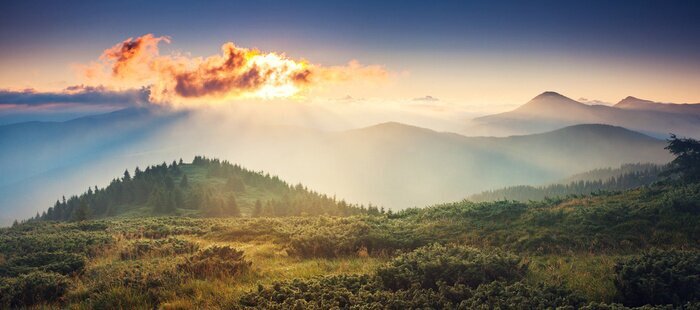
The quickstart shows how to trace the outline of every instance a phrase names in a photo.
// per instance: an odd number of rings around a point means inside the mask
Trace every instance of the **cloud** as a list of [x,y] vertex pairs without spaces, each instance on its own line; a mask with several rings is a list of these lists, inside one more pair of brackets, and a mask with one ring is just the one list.
[[428,95],[427,96],[415,98],[412,100],[417,101],[432,102],[439,101],[439,99],[435,97]]
[[132,106],[147,103],[149,94],[147,89],[117,91],[109,90],[102,86],[96,86],[98,87],[78,85],[69,87],[59,92],[38,92],[33,89],[27,89],[19,91],[7,90],[0,90],[0,106],[15,106],[19,105],[28,106],[37,106],[59,104],[105,105],[120,106]]
[[604,105],[609,106],[614,104],[607,102],[599,100],[594,100],[596,99],[591,100],[582,97],[577,101],[590,105]]
[[104,61],[113,63],[112,67],[112,71],[115,76],[122,77],[127,76],[131,70],[138,68],[138,64],[142,63],[146,63],[151,61],[158,56],[158,43],[162,41],[168,43],[171,41],[168,37],[155,37],[151,34],[147,34],[136,39],[130,38],[104,51],[100,59]]
[[325,66],[315,65],[303,60],[295,60],[278,53],[264,53],[258,50],[240,47],[231,42],[222,45],[220,54],[207,57],[191,57],[180,54],[160,55],[158,46],[160,42],[170,43],[170,37],[156,37],[150,33],[137,38],[130,38],[104,51],[97,62],[84,67],[85,76],[115,87],[142,85],[147,86],[150,91],[149,100],[154,103],[173,103],[202,98],[210,99],[267,98],[285,98],[297,96],[313,86],[327,82],[342,82],[359,79],[385,79],[389,73],[380,65],[365,66],[354,60],[343,66]]

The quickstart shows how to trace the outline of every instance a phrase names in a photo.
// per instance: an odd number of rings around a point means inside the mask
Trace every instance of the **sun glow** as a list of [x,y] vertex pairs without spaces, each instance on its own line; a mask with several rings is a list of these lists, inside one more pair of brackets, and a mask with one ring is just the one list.
[[308,81],[308,74],[310,65],[304,61],[298,62],[275,53],[262,54],[255,50],[254,53],[245,54],[248,58],[248,62],[252,67],[256,67],[267,74],[265,81],[258,90],[251,93],[250,97],[266,99],[289,98],[297,96],[303,89],[304,84]]
[[364,66],[353,60],[348,65],[327,67],[311,64],[305,60],[291,59],[282,53],[268,52],[240,47],[231,42],[222,45],[220,54],[203,57],[192,57],[182,54],[161,55],[158,46],[161,42],[170,43],[170,37],[157,37],[149,33],[140,37],[128,39],[104,51],[99,62],[94,63],[83,70],[92,83],[97,82],[114,88],[145,87],[149,90],[149,101],[154,104],[183,105],[226,102],[239,99],[295,99],[304,98],[306,91],[314,86],[327,82],[345,82],[357,79],[364,80],[386,79],[387,73],[382,66]]

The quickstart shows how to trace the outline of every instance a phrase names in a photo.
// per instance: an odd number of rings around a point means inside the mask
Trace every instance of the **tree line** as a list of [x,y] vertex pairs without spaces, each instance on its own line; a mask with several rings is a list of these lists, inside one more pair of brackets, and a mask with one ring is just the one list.
[[[343,216],[364,213],[380,213],[384,211],[374,206],[365,207],[356,205],[310,190],[301,184],[291,185],[274,176],[248,170],[238,165],[197,155],[190,165],[181,160],[149,166],[143,170],[136,166],[133,175],[127,169],[122,177],[113,179],[105,188],[91,187],[83,194],[57,200],[54,205],[41,214],[37,214],[34,220],[77,221],[119,215],[132,210],[147,208],[154,215],[177,215],[189,210],[203,216],[242,216],[245,208],[250,216],[335,215]],[[186,174],[184,167],[192,167]]]

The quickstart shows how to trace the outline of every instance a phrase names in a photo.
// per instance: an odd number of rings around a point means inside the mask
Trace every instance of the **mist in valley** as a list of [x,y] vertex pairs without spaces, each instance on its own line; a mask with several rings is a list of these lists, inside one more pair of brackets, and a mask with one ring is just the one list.
[[470,137],[450,132],[459,132],[470,113],[415,110],[389,105],[368,107],[367,103],[337,103],[332,105],[279,101],[257,101],[221,106],[212,105],[185,109],[174,109],[159,107],[134,108],[62,122],[22,123],[0,127],[0,144],[5,151],[0,155],[0,165],[5,173],[0,179],[0,213],[4,223],[41,213],[63,196],[79,195],[92,186],[104,187],[126,170],[181,159],[188,163],[196,154],[226,160],[250,169],[275,175],[292,184],[300,183],[312,189],[353,203],[378,205],[393,210],[459,200],[484,190],[514,185],[548,183],[595,168],[618,166],[625,163],[646,162],[665,163],[669,158],[662,141],[618,127],[598,125],[579,125],[539,135],[503,137]]

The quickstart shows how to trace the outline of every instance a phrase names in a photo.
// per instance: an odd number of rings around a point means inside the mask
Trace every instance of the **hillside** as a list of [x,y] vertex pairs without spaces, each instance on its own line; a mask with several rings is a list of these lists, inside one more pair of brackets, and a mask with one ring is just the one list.
[[614,106],[596,105],[588,105],[569,98],[555,92],[544,92],[523,105],[511,111],[477,118],[472,121],[472,131],[497,135],[527,134],[548,131],[567,126],[592,123],[618,126],[662,138],[667,138],[668,134],[672,132],[682,136],[697,137],[700,132],[700,122],[699,105],[685,104],[665,104],[641,100],[631,97],[626,98]]
[[[568,307],[602,307],[601,303],[620,302],[627,306],[673,304],[677,307],[700,297],[692,293],[700,283],[686,281],[689,291],[671,291],[648,287],[648,279],[674,282],[697,274],[698,231],[700,190],[699,184],[664,184],[620,193],[543,202],[452,203],[397,213],[342,217],[280,217],[250,218],[135,217],[66,223],[35,220],[0,230],[0,305],[17,307],[41,304],[57,307],[118,308],[289,308],[296,304],[319,308],[353,306],[448,307],[490,304],[494,306],[528,301],[533,308]],[[654,269],[643,269],[644,264],[654,264]],[[664,271],[673,269],[671,280]]]
[[[224,162],[197,156],[192,164],[179,163],[156,165],[114,181],[111,186],[59,203],[52,216],[74,209],[71,223],[31,219],[0,230],[0,306],[6,308],[40,307],[53,308],[227,308],[239,309],[336,308],[500,308],[639,309],[697,308],[700,304],[700,228],[696,224],[700,219],[700,171],[697,158],[700,141],[672,138],[667,149],[676,157],[668,166],[668,179],[639,188],[620,192],[528,202],[504,201],[480,203],[462,201],[394,212],[374,209],[369,212],[350,207],[340,211],[356,211],[354,216],[288,216],[278,210],[298,211],[319,201],[329,202],[321,210],[338,210],[336,201],[308,192],[300,186],[291,187],[273,177],[261,175]],[[245,219],[232,212],[239,208],[222,202],[222,193],[245,200],[260,197],[260,193],[294,202],[281,210],[275,203],[263,215]],[[210,214],[216,217],[169,216],[184,213],[186,208],[177,208],[175,191],[190,187],[210,189],[190,192],[199,215]],[[132,203],[114,207],[124,215],[141,208],[141,215],[88,219],[88,213],[109,215],[110,204],[102,205],[100,201],[128,201]],[[148,204],[138,198],[139,189],[151,187]],[[243,192],[257,193],[244,199]],[[164,216],[142,216],[163,213],[171,213]],[[181,176],[177,185],[173,176]]]
[[339,168],[344,171],[343,178],[328,179],[326,191],[334,190],[344,197],[356,197],[360,201],[373,201],[391,208],[424,205],[439,202],[453,201],[484,190],[518,184],[553,182],[576,173],[601,167],[617,166],[630,162],[643,162],[664,163],[671,159],[664,149],[664,142],[623,128],[603,125],[579,125],[541,134],[500,138],[494,137],[467,137],[451,133],[444,133],[396,123],[388,123],[338,134],[319,149],[320,153],[334,154],[332,161],[315,163],[323,172],[335,173]]
[[56,201],[55,205],[36,218],[43,220],[82,220],[90,218],[121,217],[136,217],[160,215],[167,215],[256,217],[264,216],[319,215],[348,215],[362,213],[366,210],[309,190],[301,185],[292,186],[274,176],[251,171],[224,161],[197,156],[190,165],[181,161],[146,167],[143,171],[137,167],[132,177],[127,169],[123,177],[114,179],[106,188],[89,188],[84,194]]
[[513,186],[500,189],[490,190],[469,196],[468,200],[477,202],[507,200],[525,201],[563,198],[568,196],[587,195],[595,193],[628,190],[652,184],[660,179],[659,174],[664,170],[661,166],[650,164],[628,164],[617,168],[597,169],[572,176],[558,183],[538,186],[526,185]]

